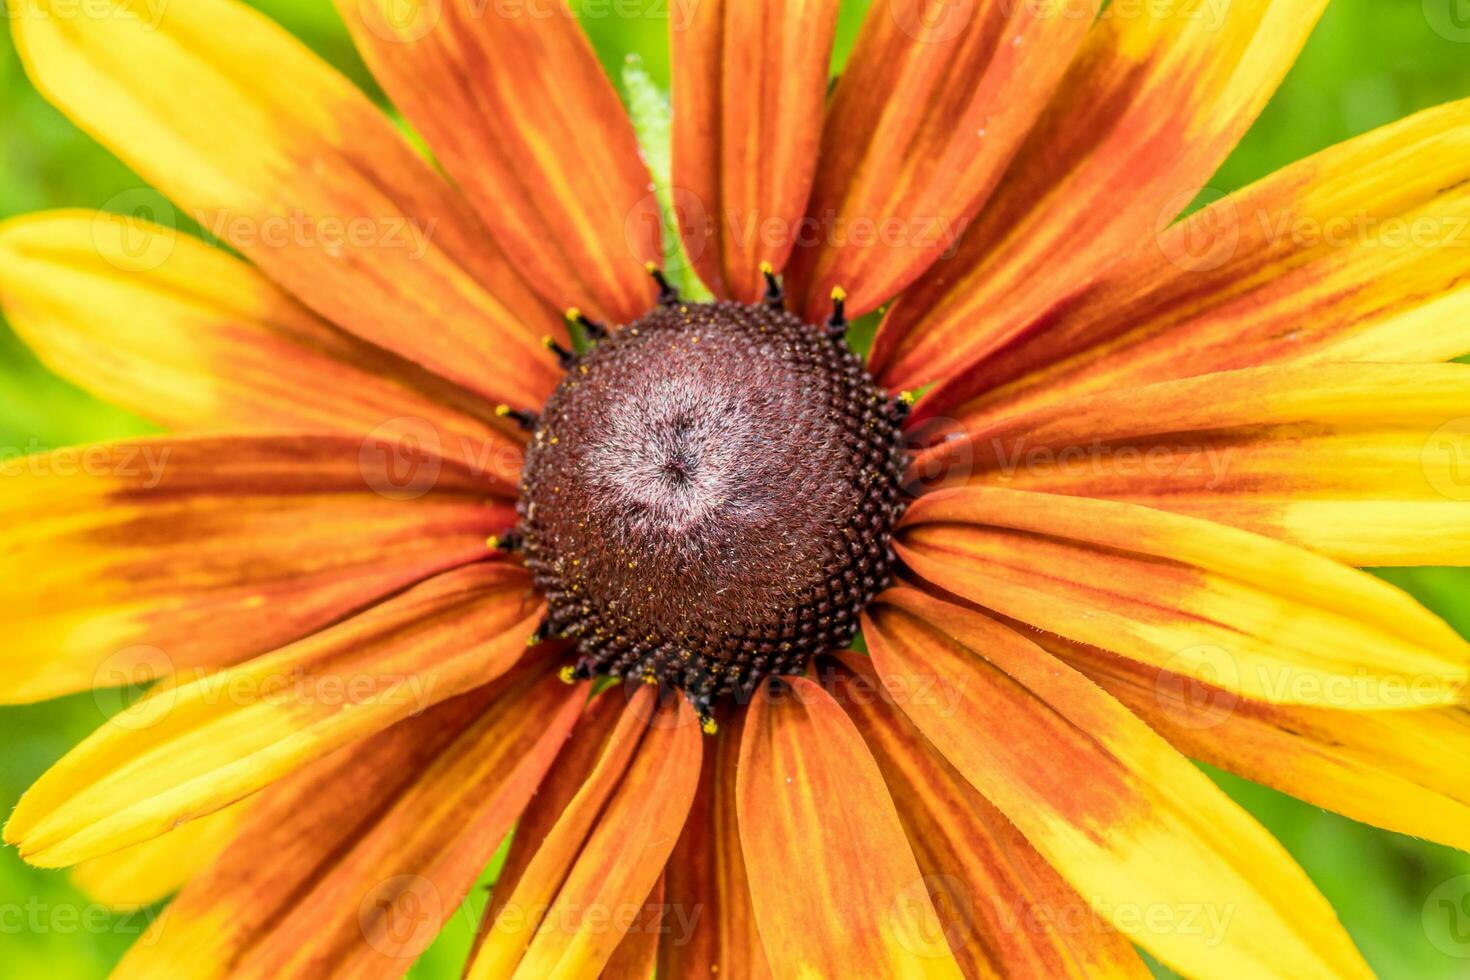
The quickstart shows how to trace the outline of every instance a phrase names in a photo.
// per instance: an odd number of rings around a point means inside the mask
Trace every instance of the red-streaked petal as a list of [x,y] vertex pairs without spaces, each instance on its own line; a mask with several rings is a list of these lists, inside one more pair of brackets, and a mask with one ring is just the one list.
[[570,690],[551,674],[549,658],[532,662],[508,678],[408,720],[264,793],[236,845],[204,876],[188,887],[126,957],[117,975],[142,978],[165,975],[315,977],[334,975],[395,977],[403,973],[454,912],[536,788],[585,703],[586,689]]
[[163,5],[149,17],[138,16],[127,0],[103,0],[94,16],[70,16],[58,0],[25,0],[12,23],[18,50],[38,89],[150,183],[164,191],[210,234],[228,243],[330,321],[499,403],[538,404],[557,382],[555,360],[540,346],[539,337],[564,331],[558,315],[525,284],[472,216],[465,200],[418,155],[370,100],[278,26],[237,0],[203,0]]
[[961,976],[880,772],[852,721],[819,685],[802,677],[766,682],[749,707],[736,776],[738,823],[756,921],[773,975],[780,978],[859,976],[878,978]]
[[439,576],[341,624],[251,662],[210,675],[122,711],[58,762],[23,796],[5,828],[5,841],[17,845],[25,859],[42,866],[64,866],[141,842],[242,799],[312,761],[505,673],[520,656],[543,610],[523,569],[505,564],[479,564]]
[[1405,594],[1370,575],[1289,544],[1203,520],[1126,503],[985,487],[973,487],[932,493],[909,508],[897,548],[905,563],[927,581],[1015,620],[1148,663],[1225,684],[1230,690],[1271,702],[1364,710],[1425,708],[1457,703],[1467,696],[1470,648],[1452,629]]
[[1053,307],[1012,344],[927,395],[918,415],[1000,418],[1094,392],[1236,368],[1292,361],[1444,361],[1470,351],[1470,164],[1470,100],[1435,108],[1324,151],[1178,222],[1074,299]]
[[1463,761],[1470,752],[1470,710],[1463,706],[1412,711],[1360,712],[1276,705],[1242,697],[1219,687],[1038,632],[1031,638],[1094,680],[1183,752],[1191,756],[1360,821],[1465,850],[1470,848],[1470,789],[1463,775]]
[[1098,0],[1064,0],[1043,4],[987,0],[961,0],[936,6],[926,0],[894,0],[872,4],[846,71],[833,94],[823,133],[820,161],[800,247],[792,259],[791,281],[796,307],[814,324],[827,318],[833,287],[845,288],[852,314],[867,313],[892,297],[955,246],[971,219],[980,211],[1082,45],[1100,5]]
[[495,409],[414,365],[323,321],[243,261],[170,228],[103,212],[59,211],[13,219],[0,226],[0,301],[12,326],[51,368],[108,400],[177,432],[338,432],[392,434],[433,433],[442,454],[472,461],[484,457],[499,462],[498,480],[507,492],[514,492],[518,441],[486,422]]
[[594,976],[605,966],[644,907],[677,840],[698,784],[702,746],[698,719],[685,698],[659,707],[652,687],[629,693],[630,701],[595,770],[542,841],[481,944],[467,976],[475,980],[494,977]]
[[124,963],[139,976],[154,976],[169,964],[206,962],[222,976],[259,972],[318,977],[327,965],[352,964],[356,975],[395,976],[402,972],[456,907],[550,764],[582,706],[585,690],[569,691],[548,673],[548,660],[535,662],[506,681],[458,699],[400,725],[266,793],[248,838],[205,878],[187,890]]
[[[514,838],[481,919],[474,946],[476,953],[540,851],[542,844],[594,772],[622,719],[624,703],[621,698],[598,695],[592,699],[570,738],[517,824]],[[605,774],[619,772],[617,765],[604,770],[604,781],[616,777]],[[626,733],[619,738],[626,744]]]
[[664,921],[665,909],[665,880],[661,876],[614,953],[600,973],[599,980],[649,980],[655,975],[661,934],[672,934]]
[[0,598],[0,612],[11,623],[0,700],[38,700],[88,688],[130,684],[193,666],[230,664],[288,643],[438,572],[489,556],[486,537],[515,523],[510,501],[485,496],[495,488],[464,465],[443,460],[417,445],[410,455],[399,438],[239,436],[154,439],[61,450],[0,463],[0,570],[8,584]]
[[700,786],[680,840],[666,868],[666,931],[659,951],[659,975],[670,977],[736,977],[760,980],[771,976],[755,923],[737,824],[735,797],[736,768],[744,724],[744,713],[736,712],[722,722],[706,753]]
[[1456,364],[1295,364],[1220,373],[1081,396],[996,420],[974,419],[965,434],[927,448],[913,464],[913,476],[934,475],[933,483],[958,480],[1017,489],[1122,500],[1188,514],[1286,540],[1355,565],[1470,565],[1470,488],[1461,477],[1470,430],[1470,367]]
[[1184,211],[1254,120],[1294,61],[1327,0],[1271,0],[1209,8],[1191,0],[1167,0],[1106,11],[998,188],[954,255],[938,263],[894,305],[876,340],[872,362],[881,380],[892,387],[916,388],[970,368],[1051,309],[1061,306],[1129,252],[1153,244],[1156,229]]
[[955,768],[1026,836],[1031,845],[1114,926],[1184,975],[1206,978],[1335,976],[1371,977],[1326,901],[1278,843],[1162,738],[1092,683],[996,621],[907,588],[890,591],[864,615],[865,631],[884,685],[905,691],[933,681],[958,695],[950,710],[904,710]]
[[337,6],[376,77],[461,188],[507,257],[548,300],[562,309],[576,305],[593,316],[624,324],[644,315],[654,303],[656,291],[644,265],[661,260],[659,209],[627,114],[568,4],[516,11],[488,8],[477,0],[443,0],[404,7],[396,0],[338,0]]
[[[896,704],[896,693],[885,689],[869,658],[847,653],[840,658],[847,668],[824,675],[835,698],[845,706],[879,765],[898,810],[950,946],[966,976],[1035,977],[1151,977],[1129,941],[1105,923],[1003,816],[940,756]],[[913,710],[945,710],[936,695],[951,693],[932,690],[903,692]]]
[[816,166],[838,0],[705,0],[689,8],[687,22],[670,18],[670,40],[673,77],[673,184],[678,190],[677,211],[687,254],[703,280],[718,296],[755,304],[765,291],[761,262],[781,270],[795,244],[795,231],[803,215]]

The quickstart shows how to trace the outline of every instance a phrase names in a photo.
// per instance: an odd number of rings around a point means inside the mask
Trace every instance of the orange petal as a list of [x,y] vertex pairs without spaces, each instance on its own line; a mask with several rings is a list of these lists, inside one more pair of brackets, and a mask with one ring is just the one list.
[[946,711],[899,704],[950,763],[1013,824],[1042,856],[1112,925],[1184,975],[1201,978],[1334,976],[1371,977],[1330,908],[1282,847],[1204,775],[1118,702],[1013,631],[985,617],[907,588],[887,593],[864,614],[864,627],[879,675],[891,690],[911,690],[928,683],[956,695]]
[[[474,958],[538,854],[543,843],[592,775],[622,720],[624,704],[622,698],[599,695],[592,698],[566,745],[558,756],[517,825],[513,839],[484,911],[474,944]],[[615,765],[604,770],[604,779],[615,779],[620,770]],[[622,745],[626,748],[627,740],[624,734]]]
[[168,975],[314,977],[326,975],[399,976],[464,900],[564,742],[586,699],[586,688],[570,690],[548,671],[553,661],[541,657],[497,684],[455,699],[397,725],[263,793],[236,845],[203,877],[189,886],[133,948],[116,975],[142,978]]
[[1464,760],[1470,752],[1470,709],[1463,707],[1387,712],[1338,711],[1272,704],[1242,697],[1206,682],[1185,677],[1038,632],[1031,638],[1094,680],[1187,755],[1357,820],[1464,850],[1470,849],[1470,792],[1463,775]]
[[1456,364],[1405,365],[1312,363],[1239,370],[1078,397],[993,421],[974,420],[963,439],[949,439],[920,454],[913,471],[1018,489],[1124,500],[1202,517],[1280,538],[1359,566],[1470,564],[1470,490],[1460,478],[1470,427],[1470,367]]
[[664,932],[665,894],[664,878],[660,877],[639,914],[599,976],[600,980],[648,980],[655,975],[660,944],[660,935]]
[[242,802],[183,825],[163,835],[119,851],[79,864],[72,872],[72,882],[95,901],[114,908],[137,908],[161,901],[172,895],[212,864],[237,837],[250,803]]
[[[942,758],[896,705],[894,692],[886,690],[868,658],[848,653],[841,658],[846,667],[824,674],[834,698],[844,705],[878,763],[896,805],[950,947],[966,976],[1069,977],[1151,977],[1131,943],[1106,924],[1028,843],[1019,831]],[[908,692],[915,700],[944,692],[932,692]],[[940,710],[938,703],[921,706],[921,710]]]
[[593,976],[605,966],[641,912],[677,840],[697,787],[702,749],[698,718],[684,698],[658,708],[652,687],[630,693],[631,700],[590,777],[543,840],[479,948],[468,974],[471,980],[493,977]]
[[665,916],[665,935],[659,951],[659,975],[670,977],[735,977],[761,980],[771,975],[756,927],[736,817],[735,791],[736,767],[744,725],[744,714],[737,712],[723,720],[705,754],[701,783],[681,838],[665,872],[668,907]]
[[795,244],[795,232],[802,217],[817,164],[821,122],[827,94],[829,63],[838,7],[838,0],[707,0],[689,7],[687,23],[671,18],[670,42],[673,79],[673,183],[679,194],[675,202],[687,255],[702,279],[719,297],[756,303],[765,291],[761,263],[781,270]]
[[408,438],[429,433],[444,455],[499,462],[501,486],[514,492],[519,443],[481,420],[493,417],[494,408],[404,360],[326,323],[241,260],[172,229],[102,212],[62,211],[11,220],[0,227],[0,301],[12,326],[49,366],[107,400],[178,432],[296,431],[370,433]]
[[1024,336],[926,396],[920,412],[964,418],[1009,416],[1083,394],[1237,368],[1299,360],[1443,361],[1470,351],[1470,167],[1470,104],[1469,100],[1427,111],[1322,152],[1174,224],[1076,298],[1052,307]]
[[278,26],[237,0],[191,0],[140,17],[128,0],[102,0],[91,17],[70,16],[63,0],[24,0],[12,22],[18,51],[38,88],[83,128],[119,155],[133,170],[174,199],[206,232],[228,243],[328,320],[496,402],[538,404],[557,382],[557,368],[538,338],[563,331],[559,316],[527,287],[472,216],[465,200],[423,160],[370,100]]
[[520,657],[542,611],[524,571],[511,565],[480,564],[440,576],[343,623],[268,655],[181,686],[166,696],[146,699],[119,713],[57,763],[22,798],[5,829],[5,842],[17,844],[23,858],[42,866],[65,866],[146,840],[245,797],[318,758],[503,674]]
[[736,800],[740,838],[745,857],[756,922],[774,976],[792,978],[853,976],[874,977],[961,977],[880,771],[851,721],[820,685],[799,676],[766,683],[750,705],[736,775]]
[[884,384],[911,389],[965,371],[1052,309],[1059,308],[1122,257],[1152,241],[1157,229],[1185,210],[1251,124],[1297,56],[1327,0],[1273,0],[1211,7],[1196,0],[1164,0],[1160,2],[1107,9],[986,207],[953,256],[938,263],[894,305],[875,342],[872,363]]
[[44,699],[73,691],[138,683],[191,666],[231,664],[297,639],[410,584],[490,554],[485,537],[515,522],[510,503],[486,498],[494,487],[469,470],[388,435],[381,439],[263,436],[156,439],[61,450],[0,463],[0,572],[9,584],[0,596],[0,613],[11,624],[0,699],[14,702]]
[[1374,577],[1293,545],[1202,520],[1126,503],[986,487],[971,487],[932,493],[909,508],[898,550],[905,563],[928,581],[1015,620],[1190,676],[1220,680],[1232,691],[1271,702],[1362,710],[1422,708],[1453,704],[1466,697],[1470,671],[1470,648],[1452,629],[1405,594]]
[[444,0],[405,6],[396,0],[338,0],[337,6],[377,79],[457,182],[509,259],[559,310],[576,305],[595,317],[625,324],[647,313],[657,293],[644,264],[660,260],[660,215],[651,180],[624,108],[568,4],[548,4],[539,10],[501,11],[476,0]]
[[982,208],[1082,44],[1100,5],[1098,0],[1062,0],[1049,4],[1013,3],[1002,0],[960,0],[935,9],[925,0],[895,0],[871,6],[853,54],[831,100],[804,236],[790,273],[797,306],[811,323],[825,320],[834,286],[846,290],[851,314],[867,313],[892,297],[957,244],[968,223]]

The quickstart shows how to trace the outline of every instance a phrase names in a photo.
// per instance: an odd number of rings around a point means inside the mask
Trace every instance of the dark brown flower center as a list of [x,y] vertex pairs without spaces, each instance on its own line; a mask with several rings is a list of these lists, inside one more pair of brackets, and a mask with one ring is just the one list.
[[569,371],[536,423],[524,470],[521,529],[526,561],[549,604],[548,631],[574,640],[579,656],[574,672],[662,682],[684,691],[707,718],[715,698],[748,695],[766,675],[801,672],[813,655],[849,644],[862,609],[890,580],[892,527],[901,508],[901,413],[875,385],[844,341],[773,306],[669,303],[597,343],[589,353],[569,362]]

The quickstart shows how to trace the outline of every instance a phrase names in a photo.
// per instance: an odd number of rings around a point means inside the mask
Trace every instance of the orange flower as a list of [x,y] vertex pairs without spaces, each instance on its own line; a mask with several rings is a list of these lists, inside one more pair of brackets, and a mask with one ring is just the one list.
[[[237,255],[135,218],[73,212],[25,217],[0,228],[0,298],[16,328],[55,369],[177,434],[24,458],[0,468],[6,700],[39,700],[144,674],[166,678],[54,766],[17,806],[4,834],[35,865],[67,867],[107,902],[175,900],[119,967],[120,976],[399,976],[423,950],[515,828],[468,976],[1147,976],[1133,943],[1191,977],[1369,975],[1330,908],[1278,844],[1185,758],[1190,755],[1360,820],[1463,848],[1470,845],[1468,646],[1414,601],[1356,566],[1470,564],[1470,367],[1444,363],[1469,351],[1470,102],[1444,106],[1334,148],[1175,222],[1271,96],[1326,0],[1146,3],[875,2],[847,72],[827,96],[836,0],[704,0],[672,17],[676,245],[619,99],[563,4],[339,0],[366,62],[440,165],[430,164],[366,97],[263,17],[236,2],[16,1],[15,37],[30,74],[50,98]],[[866,366],[847,347],[847,319],[885,310]],[[719,302],[696,301],[681,254]]]

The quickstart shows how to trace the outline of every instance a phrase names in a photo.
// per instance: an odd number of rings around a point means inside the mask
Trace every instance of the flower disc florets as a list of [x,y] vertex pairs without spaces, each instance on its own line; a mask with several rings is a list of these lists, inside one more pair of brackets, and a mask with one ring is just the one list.
[[527,563],[549,604],[548,631],[574,640],[580,656],[576,672],[664,682],[684,691],[703,712],[722,694],[748,694],[766,675],[801,672],[812,656],[850,643],[862,609],[890,580],[892,527],[902,508],[900,415],[843,341],[773,306],[669,303],[605,338],[573,363],[535,425],[525,467],[520,527]]

